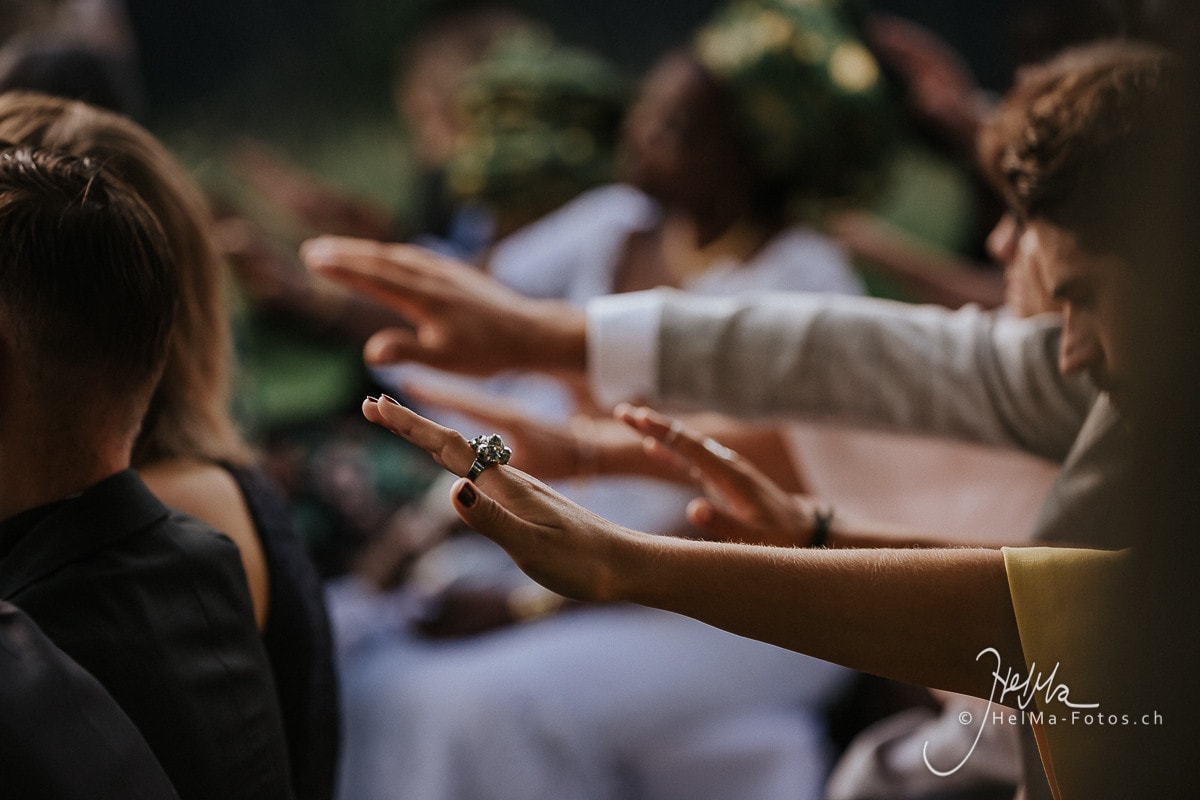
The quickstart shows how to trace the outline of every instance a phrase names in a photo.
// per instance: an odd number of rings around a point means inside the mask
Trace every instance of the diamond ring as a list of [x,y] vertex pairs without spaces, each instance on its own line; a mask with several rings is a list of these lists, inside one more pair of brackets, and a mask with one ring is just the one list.
[[500,464],[507,464],[511,458],[512,452],[511,448],[505,446],[500,436],[496,434],[490,435],[481,435],[471,439],[468,443],[477,456],[475,458],[465,477],[473,481],[480,473],[489,467]]

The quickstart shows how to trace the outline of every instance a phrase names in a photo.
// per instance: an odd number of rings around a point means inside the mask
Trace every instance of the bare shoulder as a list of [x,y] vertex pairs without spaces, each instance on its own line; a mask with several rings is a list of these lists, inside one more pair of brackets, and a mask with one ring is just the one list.
[[253,531],[253,523],[239,487],[230,473],[216,464],[193,459],[175,459],[143,467],[139,471],[146,484],[164,504],[202,520],[235,538],[240,529]]

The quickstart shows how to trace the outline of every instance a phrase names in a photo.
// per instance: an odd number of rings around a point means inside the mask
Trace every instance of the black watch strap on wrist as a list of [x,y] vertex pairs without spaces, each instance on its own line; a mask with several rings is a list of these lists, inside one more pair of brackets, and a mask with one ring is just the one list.
[[834,510],[831,508],[823,510],[818,510],[814,512],[814,519],[812,535],[808,547],[811,548],[822,548],[827,546],[832,522],[834,515]]

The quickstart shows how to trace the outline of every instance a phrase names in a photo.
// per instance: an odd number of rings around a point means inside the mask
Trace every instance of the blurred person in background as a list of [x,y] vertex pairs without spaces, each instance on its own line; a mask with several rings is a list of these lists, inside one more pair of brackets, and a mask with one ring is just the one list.
[[[443,641],[422,641],[412,629],[365,626],[345,657],[348,713],[362,722],[361,740],[350,730],[346,749],[362,751],[346,771],[355,796],[504,797],[609,795],[743,797],[818,796],[828,760],[822,713],[850,676],[821,664],[729,637],[671,616],[625,608],[585,608],[528,625]],[[732,7],[712,20],[692,48],[665,59],[648,78],[626,128],[624,167],[633,184],[597,188],[501,240],[487,253],[487,268],[495,278],[528,293],[581,302],[594,295],[664,282],[715,295],[762,289],[862,290],[845,257],[815,229],[824,204],[856,200],[869,191],[887,142],[887,101],[876,65],[839,13],[826,5],[799,10],[768,2]],[[532,616],[548,617],[564,603],[519,580],[507,559],[473,537],[458,536],[411,565],[410,589],[436,592],[421,630],[441,635],[470,633]],[[672,531],[682,525],[684,496],[644,482],[593,479],[572,488],[583,503]],[[526,110],[549,117],[543,142],[579,146],[583,126],[571,106],[542,104],[539,92],[512,90],[486,106],[501,122]],[[505,165],[541,152],[518,136],[463,137],[484,156],[462,153],[460,164],[490,163],[479,184],[504,188]],[[553,403],[508,376],[473,388],[558,419],[574,410],[570,395]],[[738,51],[745,29],[772,20],[783,28],[778,37]],[[363,602],[369,615],[400,608],[394,595],[373,606],[363,595],[342,596],[334,610]],[[811,63],[773,45],[804,39],[815,54]],[[773,98],[783,114],[755,114],[754,98]],[[405,387],[429,387],[427,374],[404,370]],[[719,679],[738,669],[754,676],[730,684]],[[772,143],[770,161],[755,156],[763,140]],[[525,191],[516,200],[538,199]]]
[[[1063,473],[1052,489],[1036,528],[1039,536],[1070,541],[1086,536],[1098,546],[1120,546],[1149,508],[1141,495],[1123,490],[1144,485],[1143,474],[1155,475],[1151,496],[1174,491],[1170,471],[1181,467],[1173,437],[1161,438],[1162,414],[1146,414],[1157,403],[1177,425],[1185,408],[1168,388],[1176,378],[1191,387],[1190,362],[1154,354],[1155,332],[1178,336],[1180,297],[1169,289],[1182,276],[1170,269],[1180,212],[1169,200],[1173,172],[1144,171],[1146,157],[1180,158],[1174,126],[1158,125],[1156,92],[1161,57],[1151,54],[1145,69],[1094,75],[1092,81],[1054,81],[1074,102],[1032,103],[1020,123],[1031,135],[1017,136],[1003,159],[1006,196],[1039,233],[1022,238],[1041,248],[1045,282],[1067,307],[1060,348],[1055,327],[964,312],[955,314],[862,301],[831,301],[801,296],[708,306],[659,293],[629,299],[656,300],[662,316],[650,326],[680,333],[661,340],[670,350],[656,379],[747,412],[840,412],[850,417],[1039,449],[1071,447]],[[366,351],[376,360],[407,356],[471,371],[521,363],[521,349],[498,331],[538,336],[546,368],[583,369],[587,352],[617,333],[605,327],[618,302],[592,303],[585,318],[562,306],[490,294],[466,271],[437,263],[459,302],[443,307],[439,285],[388,284],[388,273],[422,273],[433,266],[417,253],[350,242],[313,244],[309,259],[382,297],[397,291],[424,328],[439,325],[442,337],[411,340],[399,333],[381,335]],[[1131,459],[1126,427],[1113,405],[1137,421],[1143,444],[1170,454],[1168,474]],[[1057,349],[1064,374],[1087,372],[1107,390],[1088,407],[1070,399],[1069,383],[1051,369]],[[604,389],[628,388],[633,375],[613,373],[610,354],[592,349],[586,366]],[[407,419],[418,436],[437,433],[391,405],[378,404],[395,431]],[[889,393],[879,369],[908,364],[905,393]],[[651,552],[718,553],[726,550],[645,539]],[[1186,740],[1148,731],[1145,741],[1167,745],[1152,756],[1160,761]],[[747,364],[777,335],[779,352],[769,368]],[[797,551],[776,551],[770,563],[827,563]],[[1057,248],[1059,225],[1078,231],[1082,248]],[[860,389],[847,391],[848,369],[867,366]],[[802,635],[811,628],[783,621],[780,635]],[[740,605],[717,603],[711,613],[736,615]],[[1094,255],[1116,252],[1141,271]],[[741,345],[745,357],[720,359],[723,349]],[[1137,341],[1147,346],[1140,361],[1126,358]],[[644,383],[637,386],[654,392],[653,358]],[[941,384],[939,368],[961,375],[959,380]],[[1138,130],[1109,122],[1109,116],[1143,124]],[[479,497],[473,490],[457,508],[463,513]],[[539,318],[533,333],[513,319]],[[876,665],[893,672],[906,655]],[[860,363],[852,354],[865,346],[873,355]],[[751,558],[754,548],[731,548],[728,553]],[[494,335],[463,341],[483,326]],[[840,607],[840,600],[812,619],[814,623]],[[1063,151],[1062,137],[1078,137],[1073,148]],[[763,392],[762,382],[773,375],[775,391]],[[1118,655],[1110,651],[1095,663],[1111,664]],[[927,652],[909,641],[904,654]],[[1109,169],[1093,169],[1099,152]],[[957,398],[975,398],[956,412]],[[924,359],[940,367],[913,368]],[[487,352],[487,362],[464,356]],[[579,526],[594,518],[572,516]],[[1178,531],[1176,520],[1161,533]],[[1153,389],[1157,401],[1140,394]],[[1023,560],[1019,550],[1005,559]],[[1135,374],[1137,383],[1117,380]]]

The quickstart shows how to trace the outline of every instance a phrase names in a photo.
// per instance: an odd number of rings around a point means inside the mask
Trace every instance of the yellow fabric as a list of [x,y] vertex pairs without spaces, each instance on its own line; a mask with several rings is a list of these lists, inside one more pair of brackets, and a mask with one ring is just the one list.
[[[1009,586],[1026,662],[1024,675],[1048,682],[1031,695],[1044,719],[1036,727],[1042,758],[1057,798],[1173,797],[1180,787],[1174,785],[1188,765],[1184,729],[1193,725],[1176,702],[1190,693],[1184,688],[1193,675],[1172,662],[1171,641],[1183,632],[1155,623],[1163,601],[1153,581],[1136,568],[1132,553],[1062,548],[1005,548],[1004,554]],[[1094,708],[1074,707],[1081,704],[1097,704]],[[1014,705],[1015,694],[1005,700]]]

